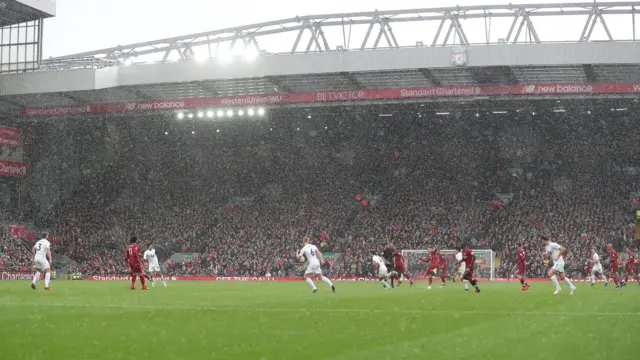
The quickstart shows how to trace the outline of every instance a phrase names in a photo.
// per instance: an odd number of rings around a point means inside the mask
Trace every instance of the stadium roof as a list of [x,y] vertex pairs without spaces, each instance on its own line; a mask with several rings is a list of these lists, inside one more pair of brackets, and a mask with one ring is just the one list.
[[0,0],[0,27],[3,27],[55,16],[55,0]]
[[[508,98],[518,95],[637,98],[640,93],[640,48],[635,40],[635,11],[640,2],[495,5],[306,16],[100,50],[46,60],[43,64],[44,71],[6,75],[0,80],[0,114],[19,114],[22,108],[57,107],[56,113],[43,112],[38,115],[85,114],[96,105],[107,112],[129,112],[161,100],[191,103],[185,109],[200,106],[222,106],[230,100],[238,105],[257,100],[264,105],[302,106],[304,98],[317,105],[329,102],[312,98],[326,92],[359,91],[367,95],[356,100],[383,102],[406,100],[398,91],[427,94],[423,96],[410,96],[410,101],[449,101],[453,99],[471,98],[469,91],[481,97]],[[295,36],[292,51],[285,54],[272,54],[262,50],[258,53],[223,56],[194,57],[194,46],[225,43],[259,47],[256,37],[289,32]],[[576,39],[566,43],[544,41],[538,36],[532,17],[548,16],[559,19],[563,16],[584,16],[584,22],[576,28]],[[493,17],[508,18],[502,42],[472,45],[463,26],[466,19],[486,19]],[[400,46],[389,24],[432,20],[439,24],[432,44],[418,43],[412,46]],[[333,26],[346,30],[355,24],[367,27],[361,46],[332,48],[327,45],[324,29]],[[608,16],[622,16],[631,23],[629,34],[619,40],[612,37],[604,19]],[[595,27],[603,27],[608,40],[599,42],[591,37]],[[159,62],[136,61],[132,59],[145,54],[162,56]],[[453,86],[462,96],[433,96],[429,94],[450,91]],[[551,84],[574,84],[571,91],[556,91]],[[171,53],[178,53],[180,57],[171,61]],[[524,84],[534,85],[535,95]],[[461,53],[464,61],[458,64],[456,59]],[[269,100],[287,98],[293,101]]]
[[[48,59],[45,66],[56,68],[81,64],[90,60],[99,67],[109,66],[110,62],[120,63],[139,62],[161,62],[223,56],[227,53],[246,52],[268,53],[272,54],[321,52],[426,46],[474,45],[567,42],[620,41],[636,41],[636,10],[640,5],[638,1],[591,2],[555,3],[500,4],[411,9],[307,15],[149,41],[133,44],[121,45]],[[420,26],[404,32],[403,26],[414,23]],[[277,36],[276,46],[268,39]],[[562,31],[544,31],[549,29],[562,29]]]
[[[126,113],[133,111],[179,110],[180,107],[165,108],[165,100],[180,103],[183,109],[191,109],[228,106],[235,107],[254,104],[262,106],[287,106],[292,107],[343,104],[341,99],[330,99],[318,100],[318,96],[342,96],[345,91],[351,91],[357,98],[345,101],[356,101],[360,104],[374,103],[467,101],[480,99],[511,100],[527,98],[547,99],[552,98],[578,99],[615,98],[637,99],[640,92],[640,64],[616,65],[611,64],[538,67],[471,67],[376,71],[353,73],[331,73],[237,79],[227,79],[156,84],[144,84],[107,88],[90,91],[65,91],[5,96],[0,97],[0,114],[17,116],[24,113],[24,108],[45,109],[42,113],[33,112],[34,116],[49,115],[65,115],[99,113]],[[442,92],[452,89],[463,92],[455,96],[425,95],[402,97],[400,91]],[[552,84],[574,84],[570,90],[560,89]],[[536,84],[534,89],[524,84]]]

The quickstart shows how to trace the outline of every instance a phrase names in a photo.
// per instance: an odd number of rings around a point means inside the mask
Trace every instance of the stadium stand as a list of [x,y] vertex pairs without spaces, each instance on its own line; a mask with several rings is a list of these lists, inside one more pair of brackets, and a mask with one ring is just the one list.
[[[562,44],[540,41],[507,47],[511,33],[498,44],[471,45],[456,24],[457,18],[441,15],[459,35],[460,44],[440,43],[437,33],[433,46],[400,47],[386,33],[389,22],[416,21],[412,12],[359,13],[361,24],[377,25],[389,44],[388,49],[368,49],[366,36],[362,49],[331,49],[315,29],[306,52],[297,51],[299,38],[290,54],[257,53],[252,61],[237,58],[223,65],[215,59],[196,59],[185,38],[169,39],[50,59],[35,73],[4,75],[0,84],[2,125],[21,129],[20,162],[2,160],[0,173],[14,176],[2,183],[3,219],[52,231],[55,254],[75,261],[67,270],[92,275],[121,275],[127,272],[122,253],[128,237],[135,233],[144,243],[153,242],[170,275],[297,275],[301,269],[293,256],[305,234],[313,237],[323,252],[335,254],[326,272],[334,276],[369,276],[368,251],[392,241],[402,249],[452,248],[462,243],[496,252],[498,277],[513,276],[515,242],[523,242],[531,255],[529,276],[544,276],[538,235],[547,233],[569,248],[568,265],[573,276],[583,276],[589,247],[594,246],[602,253],[608,241],[618,248],[637,247],[634,212],[640,199],[639,131],[636,123],[640,87],[638,65],[628,57],[636,43],[610,38],[606,43],[594,41],[584,31],[578,42]],[[30,240],[23,243],[2,232],[2,269],[25,271]],[[552,4],[525,11],[506,6],[492,8],[496,17],[514,16],[533,35],[530,18],[541,7],[548,16],[565,16],[567,5]],[[581,7],[573,15],[589,15],[585,30],[604,16],[636,11],[626,4],[593,3],[593,9]],[[481,7],[454,8],[447,11],[477,19],[488,16]],[[165,55],[160,63],[137,64],[125,54]],[[231,41],[257,43],[235,28]],[[175,49],[182,56],[175,63],[167,58]],[[193,256],[172,257],[176,252]]]
[[[84,127],[72,126],[74,142],[60,148],[56,142],[33,144],[33,160],[48,164],[39,175],[55,180],[66,200],[55,202],[40,223],[61,239],[53,243],[57,251],[77,261],[77,269],[86,274],[125,274],[122,251],[130,234],[136,234],[145,242],[153,242],[164,260],[174,253],[198,253],[196,261],[169,264],[169,274],[248,275],[280,274],[291,275],[301,271],[293,256],[305,234],[313,236],[326,252],[343,254],[332,265],[330,274],[366,276],[369,271],[367,250],[391,241],[401,248],[418,249],[429,247],[452,248],[459,243],[496,250],[499,259],[498,276],[512,275],[515,243],[522,240],[531,254],[541,254],[538,234],[550,233],[570,249],[569,261],[573,274],[583,274],[589,246],[602,249],[608,241],[619,247],[634,246],[631,214],[634,204],[629,189],[639,186],[625,160],[638,157],[640,134],[634,126],[632,113],[593,108],[590,114],[578,111],[562,113],[513,109],[513,115],[465,112],[459,115],[438,115],[419,106],[394,105],[357,112],[347,108],[324,115],[319,108],[310,116],[299,110],[274,111],[264,124],[176,123],[169,115],[110,125],[109,140],[91,129],[102,121],[88,120]],[[25,131],[26,144],[40,132],[54,133],[59,124],[43,123]],[[538,257],[531,260],[532,276],[543,276],[544,266]],[[58,169],[81,168],[71,175],[59,175]],[[72,152],[83,158],[75,160],[66,155]],[[60,120],[66,125],[74,120]]]

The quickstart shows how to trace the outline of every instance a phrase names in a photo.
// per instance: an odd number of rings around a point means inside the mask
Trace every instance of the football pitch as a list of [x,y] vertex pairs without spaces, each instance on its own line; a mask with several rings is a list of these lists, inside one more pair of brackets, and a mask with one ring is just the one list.
[[319,292],[313,295],[305,282],[170,282],[167,288],[159,286],[148,291],[130,290],[126,281],[58,281],[52,283],[53,291],[45,292],[40,281],[38,291],[30,290],[28,281],[0,281],[0,358],[13,360],[24,359],[253,359],[257,360],[288,359],[395,359],[516,359],[639,359],[640,352],[640,289],[636,283],[619,290],[599,284],[592,288],[577,282],[578,292],[571,297],[566,286],[560,295],[552,296],[553,286],[548,282],[534,282],[528,292],[521,292],[518,282],[482,283],[482,293],[463,292],[460,282],[427,290],[424,280],[411,289],[405,284],[396,289],[384,290],[376,283],[338,283],[335,296],[325,284],[318,282]]

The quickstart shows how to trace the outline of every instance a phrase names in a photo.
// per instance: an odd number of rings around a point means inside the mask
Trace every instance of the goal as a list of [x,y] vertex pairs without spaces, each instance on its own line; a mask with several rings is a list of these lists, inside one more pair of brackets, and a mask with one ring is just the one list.
[[[474,277],[494,280],[495,272],[495,253],[491,250],[471,250],[476,257]],[[403,250],[402,252],[405,258],[405,265],[407,270],[412,277],[420,278],[424,278],[428,265],[427,263],[423,263],[419,259],[423,257],[428,257],[428,250]],[[458,250],[440,250],[447,260],[447,276],[457,276],[458,270],[454,263],[456,263],[455,256]]]

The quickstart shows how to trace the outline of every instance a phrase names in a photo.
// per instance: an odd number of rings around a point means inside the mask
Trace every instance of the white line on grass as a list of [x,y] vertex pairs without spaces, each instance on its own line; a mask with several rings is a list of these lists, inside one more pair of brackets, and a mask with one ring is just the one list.
[[464,314],[487,315],[532,315],[555,316],[640,316],[640,312],[549,312],[527,311],[499,311],[465,310],[409,309],[348,309],[314,308],[307,309],[297,308],[244,308],[200,306],[196,305],[192,306],[172,305],[142,305],[120,304],[107,304],[103,305],[95,304],[71,304],[55,303],[51,304],[43,303],[0,303],[0,306],[12,307],[27,306],[62,307],[91,308],[141,309],[158,310],[196,310],[219,311],[256,312],[312,312],[335,313],[399,313],[422,314]]

